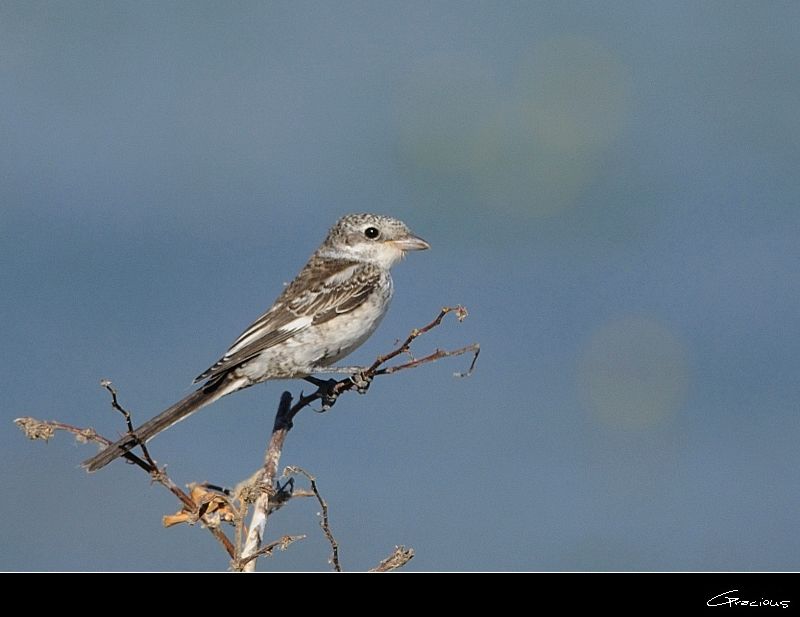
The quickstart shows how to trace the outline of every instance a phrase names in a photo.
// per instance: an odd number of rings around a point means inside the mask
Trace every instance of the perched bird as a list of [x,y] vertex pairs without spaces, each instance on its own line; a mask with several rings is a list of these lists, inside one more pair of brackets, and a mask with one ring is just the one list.
[[409,251],[428,249],[429,244],[414,234],[400,220],[374,214],[353,214],[342,217],[330,230],[326,238],[294,280],[289,284],[271,307],[242,333],[219,360],[195,379],[195,383],[204,382],[198,389],[82,464],[90,473],[97,470],[186,417],[226,395],[268,380],[294,378],[309,378],[316,373],[357,373],[358,367],[335,368],[330,366],[356,349],[372,334],[387,311],[394,289],[389,269]]

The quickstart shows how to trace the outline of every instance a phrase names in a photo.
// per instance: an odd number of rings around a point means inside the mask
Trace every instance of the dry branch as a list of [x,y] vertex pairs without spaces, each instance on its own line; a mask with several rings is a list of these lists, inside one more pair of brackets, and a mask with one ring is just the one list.
[[[201,520],[204,525],[221,544],[230,557],[235,557],[235,550],[233,545],[221,529],[210,520],[203,516],[197,504],[169,478],[165,471],[149,464],[131,452],[126,452],[125,458],[146,471],[151,477],[153,481],[165,487],[179,499],[188,513],[192,516],[194,521]],[[58,430],[64,431],[75,435],[77,440],[82,443],[90,441],[106,446],[110,445],[113,441],[100,435],[92,427],[82,428],[54,421],[43,421],[28,417],[19,418],[14,421],[29,439],[42,439],[46,441]]]
[[[233,493],[209,484],[190,485],[190,495],[180,489],[156,463],[143,443],[138,443],[142,457],[128,450],[123,457],[146,472],[153,481],[165,487],[178,498],[182,506],[177,514],[163,517],[165,526],[201,521],[223,547],[231,559],[233,569],[240,571],[254,571],[258,557],[271,555],[275,549],[285,550],[291,543],[306,536],[285,536],[274,542],[263,544],[268,517],[294,496],[316,496],[321,508],[321,527],[332,549],[331,563],[336,571],[341,571],[338,543],[331,532],[327,502],[320,496],[315,477],[298,467],[288,467],[284,473],[300,473],[310,481],[311,491],[294,491],[291,477],[283,486],[276,485],[277,470],[284,442],[297,413],[320,399],[324,408],[330,408],[342,393],[355,389],[363,394],[375,376],[391,374],[449,357],[473,354],[468,370],[454,375],[469,376],[474,369],[481,348],[477,343],[454,350],[437,350],[417,359],[411,353],[411,345],[418,338],[439,325],[448,313],[454,313],[460,322],[467,316],[467,310],[460,306],[444,307],[433,321],[421,328],[414,329],[395,349],[379,357],[368,367],[353,377],[321,383],[315,392],[306,395],[301,392],[295,403],[289,391],[282,394],[262,467],[251,479],[240,484]],[[59,430],[71,433],[82,443],[91,441],[107,447],[113,442],[100,435],[92,428],[81,428],[55,421],[43,421],[27,417],[15,419],[16,423],[30,439],[48,440]],[[400,546],[371,571],[384,572],[402,567],[414,556],[414,550]],[[117,393],[109,380],[102,380],[101,385],[112,395],[111,406],[123,415],[129,434],[135,434],[131,414],[119,403]],[[221,529],[222,522],[234,524],[235,545]],[[405,354],[412,359],[404,363],[386,366],[389,361]],[[250,524],[246,529],[244,524],[250,504],[254,507]]]
[[329,562],[334,566],[335,571],[340,572],[342,571],[339,559],[339,547],[330,527],[328,507],[327,503],[320,494],[316,483],[316,478],[300,467],[294,466],[290,466],[285,468],[283,475],[301,474],[307,478],[310,484],[312,493],[317,499],[321,509],[320,515],[321,517],[320,525],[332,549],[332,554]]
[[261,556],[272,556],[275,549],[284,551],[291,544],[296,541],[307,537],[304,535],[297,535],[293,536],[287,535],[262,547],[254,553],[246,557],[243,557],[239,560],[237,570],[242,571],[252,571],[248,566]]
[[[233,568],[238,571],[254,571],[258,552],[264,537],[269,510],[270,499],[274,493],[273,484],[283,445],[297,413],[317,400],[323,400],[326,407],[330,407],[342,393],[353,389],[362,390],[362,383],[368,383],[377,375],[386,375],[408,368],[413,368],[442,358],[472,353],[473,357],[467,372],[456,374],[466,376],[471,374],[481,349],[477,343],[451,351],[437,350],[427,356],[399,365],[384,367],[386,363],[402,354],[409,354],[412,342],[439,325],[447,314],[454,313],[459,321],[463,321],[468,314],[465,308],[459,305],[454,307],[444,307],[433,321],[423,327],[412,330],[403,342],[387,354],[380,356],[366,369],[356,376],[331,381],[319,386],[316,392],[306,395],[301,394],[297,402],[292,406],[292,394],[285,391],[282,395],[262,470],[253,481],[259,491],[246,540],[239,558],[233,561]],[[334,549],[334,566],[340,571],[338,564],[338,545],[332,535],[328,536],[329,527],[325,534]]]
[[233,568],[238,571],[254,571],[263,540],[269,511],[270,496],[276,492],[273,486],[276,477],[278,465],[282,451],[283,444],[292,425],[291,405],[292,397],[290,393],[284,392],[281,397],[272,432],[261,473],[255,479],[254,486],[260,493],[254,502],[254,510],[246,540],[240,555],[233,564]]
[[393,552],[387,558],[383,560],[374,568],[369,571],[371,572],[388,572],[402,567],[414,557],[414,550],[403,546],[397,546]]

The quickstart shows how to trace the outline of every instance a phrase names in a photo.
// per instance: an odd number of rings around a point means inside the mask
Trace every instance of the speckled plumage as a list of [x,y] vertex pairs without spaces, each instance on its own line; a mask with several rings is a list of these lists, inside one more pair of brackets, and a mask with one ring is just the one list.
[[90,471],[95,471],[123,454],[139,442],[144,442],[194,412],[228,394],[267,380],[305,377],[327,367],[352,352],[373,333],[388,309],[393,290],[390,268],[402,258],[406,251],[426,249],[428,244],[412,234],[406,225],[397,219],[373,214],[352,214],[341,218],[330,230],[325,240],[293,281],[285,289],[272,306],[242,333],[216,363],[196,378],[195,382],[204,382],[200,388],[137,429],[134,436],[128,435],[82,464]]

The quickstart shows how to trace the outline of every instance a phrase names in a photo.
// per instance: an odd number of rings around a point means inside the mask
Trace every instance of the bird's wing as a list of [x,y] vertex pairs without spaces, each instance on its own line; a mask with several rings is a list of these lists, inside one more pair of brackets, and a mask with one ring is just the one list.
[[312,259],[295,279],[284,291],[272,307],[249,326],[236,340],[221,359],[195,379],[195,383],[211,379],[230,369],[243,363],[267,349],[285,341],[308,327],[326,322],[336,316],[353,310],[362,304],[379,284],[384,273],[378,268],[367,264],[344,260]]

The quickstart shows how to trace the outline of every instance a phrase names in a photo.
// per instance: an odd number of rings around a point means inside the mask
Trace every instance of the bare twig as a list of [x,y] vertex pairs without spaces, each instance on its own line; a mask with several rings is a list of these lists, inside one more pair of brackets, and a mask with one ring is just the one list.
[[[127,452],[124,457],[146,471],[154,481],[166,488],[182,502],[187,511],[195,515],[195,520],[200,519],[219,542],[230,556],[234,558],[235,552],[233,545],[221,529],[200,515],[198,507],[190,497],[174,483],[164,471],[154,467],[131,452]],[[110,445],[112,441],[100,435],[92,428],[81,428],[59,422],[38,420],[29,417],[15,419],[15,422],[29,439],[42,439],[46,441],[58,430],[64,431],[75,435],[78,440],[83,443],[90,441],[106,446]]]
[[[59,430],[73,434],[79,443],[94,442],[107,447],[112,441],[98,434],[92,427],[82,428],[55,421],[44,421],[29,417],[24,417],[13,420],[29,439],[35,440],[39,439],[47,441]],[[152,468],[143,460],[133,453],[127,452],[125,458],[150,473]]]
[[473,357],[467,372],[456,372],[453,376],[460,377],[468,377],[472,374],[480,352],[480,345],[476,343],[451,351],[437,349],[432,353],[421,358],[417,358],[403,364],[383,368],[375,371],[375,375],[391,374],[403,370],[412,368],[447,357],[462,355],[468,353],[472,353]]
[[29,439],[49,441],[54,435],[57,430],[61,430],[72,433],[80,443],[85,443],[91,441],[104,445],[108,445],[110,441],[98,435],[94,429],[90,427],[83,429],[55,421],[44,421],[29,417],[22,417],[14,420],[17,425]]
[[271,556],[276,548],[282,551],[295,541],[305,539],[307,535],[285,535],[278,540],[270,543],[262,547],[256,552],[251,555],[242,558],[238,563],[237,570],[249,571],[247,566],[261,556]]
[[[106,389],[111,395],[112,399],[111,404],[113,408],[121,413],[125,419],[128,430],[130,434],[135,436],[131,415],[127,410],[122,407],[118,401],[118,397],[117,393],[110,379],[102,379],[100,383],[102,387]],[[157,465],[150,455],[148,449],[143,441],[137,441],[137,445],[141,448],[145,461],[154,469],[158,469]]]
[[402,567],[414,557],[414,549],[401,546],[397,546],[391,555],[390,555],[379,563],[376,567],[368,571],[370,572],[388,572]]
[[320,494],[317,486],[315,477],[310,474],[302,468],[295,466],[289,466],[284,471],[283,475],[294,474],[303,474],[309,481],[313,494],[317,499],[321,508],[321,518],[320,525],[332,549],[332,555],[330,561],[336,572],[341,572],[342,570],[339,560],[339,549],[338,544],[330,528],[328,508],[327,503]]
[[207,482],[202,482],[197,485],[210,491],[216,492],[229,497],[233,496],[232,490],[226,487]]
[[[410,346],[414,340],[441,324],[442,321],[447,314],[454,312],[459,322],[463,321],[467,317],[468,313],[462,305],[443,307],[437,317],[431,322],[425,326],[412,330],[403,343],[392,351],[384,355],[378,357],[372,365],[368,368],[366,372],[375,374],[380,366],[399,355],[409,352]],[[453,355],[459,355],[454,353]]]

